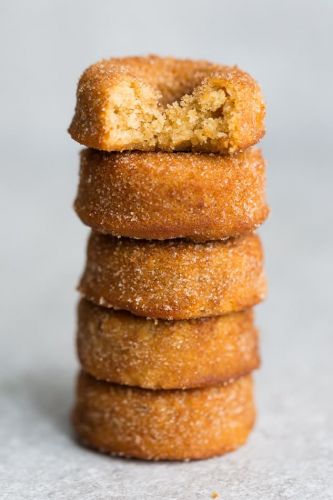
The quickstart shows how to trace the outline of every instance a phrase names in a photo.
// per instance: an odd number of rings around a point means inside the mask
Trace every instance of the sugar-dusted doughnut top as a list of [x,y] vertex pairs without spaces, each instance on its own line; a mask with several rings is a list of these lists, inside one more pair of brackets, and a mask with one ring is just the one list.
[[83,74],[78,85],[75,115],[69,129],[71,136],[80,143],[93,148],[109,151],[137,150],[189,150],[224,153],[233,153],[256,143],[264,134],[265,107],[259,86],[250,75],[236,67],[223,66],[206,62],[149,56],[139,57],[115,58],[101,61],[89,67]]

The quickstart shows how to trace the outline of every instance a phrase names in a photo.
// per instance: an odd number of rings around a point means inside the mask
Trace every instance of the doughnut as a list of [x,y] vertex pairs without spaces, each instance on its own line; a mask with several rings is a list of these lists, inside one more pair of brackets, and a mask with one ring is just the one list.
[[237,236],[252,231],[265,220],[269,212],[265,198],[265,165],[260,150],[251,149],[233,156],[225,156],[194,153],[138,152],[106,153],[86,148],[81,154],[80,181],[75,206],[76,211],[82,221],[96,231],[103,233],[142,239],[157,239],[186,238],[200,241],[221,239]]
[[116,311],[95,305],[82,298],[79,304],[78,316],[77,348],[80,361],[84,370],[98,379],[120,384],[150,389],[184,389],[224,383],[251,372],[259,366],[258,333],[254,326],[252,310],[209,318],[173,321],[163,320],[147,320],[122,311]]
[[265,107],[259,86],[250,75],[236,67],[223,66],[207,62],[149,56],[137,57],[114,58],[97,62],[88,68],[81,77],[78,85],[76,109],[69,131],[73,139],[86,146],[106,151],[140,150],[151,151],[158,149],[166,151],[195,151],[228,154],[244,149],[258,142],[264,134]]
[[253,306],[265,297],[266,283],[263,270],[263,253],[259,236],[252,234],[224,241],[208,242],[204,244],[181,240],[154,241],[136,240],[92,233],[88,243],[86,266],[78,288],[82,295],[93,302],[102,306],[125,310],[139,316],[166,319],[187,319],[213,316],[237,311]]
[[77,400],[72,414],[73,426],[81,443],[91,448],[114,455],[139,458],[149,460],[183,460],[207,458],[234,450],[245,442],[253,426],[255,418],[252,379],[250,375],[241,378],[230,384],[199,389],[154,391],[123,386],[97,380],[81,371],[77,386]]

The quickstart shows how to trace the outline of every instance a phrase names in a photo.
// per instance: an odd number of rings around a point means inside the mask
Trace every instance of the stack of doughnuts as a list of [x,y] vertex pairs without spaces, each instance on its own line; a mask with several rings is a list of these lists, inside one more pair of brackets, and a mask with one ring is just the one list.
[[258,333],[255,326],[252,307],[264,299],[266,291],[261,241],[254,231],[266,218],[269,211],[265,198],[265,163],[260,151],[252,147],[263,136],[265,108],[259,86],[249,75],[236,67],[221,66],[206,62],[148,56],[103,60],[86,69],[79,81],[75,114],[69,129],[72,138],[85,146],[80,159],[80,180],[74,208],[82,222],[91,228],[85,268],[78,287],[81,297],[78,308],[77,348],[82,369],[78,377],[73,423],[77,435],[82,443],[97,450],[115,455],[155,460],[189,460],[219,455],[237,448],[246,441],[255,420],[252,373],[259,366]]

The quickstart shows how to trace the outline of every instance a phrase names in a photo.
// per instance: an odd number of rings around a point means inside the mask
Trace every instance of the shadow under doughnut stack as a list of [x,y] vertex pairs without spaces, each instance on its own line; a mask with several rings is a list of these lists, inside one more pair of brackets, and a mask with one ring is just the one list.
[[78,307],[77,348],[82,369],[78,377],[76,400],[72,418],[76,434],[83,444],[109,454],[153,460],[185,460],[206,458],[234,450],[246,441],[255,421],[252,373],[259,366],[258,337],[251,308],[264,299],[266,291],[261,241],[254,231],[266,218],[269,211],[265,198],[265,163],[260,151],[252,147],[263,136],[265,108],[259,86],[248,74],[235,67],[222,66],[206,62],[149,56],[104,60],[86,69],[79,81],[75,114],[69,131],[73,139],[88,147],[81,152],[80,180],[74,208],[81,220],[92,229],[88,244],[86,265],[79,286],[82,297]]

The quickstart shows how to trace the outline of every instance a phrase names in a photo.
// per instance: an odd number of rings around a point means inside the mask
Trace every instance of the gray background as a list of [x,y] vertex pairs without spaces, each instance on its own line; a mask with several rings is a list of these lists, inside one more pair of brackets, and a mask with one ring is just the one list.
[[[332,478],[332,289],[332,122],[333,110],[332,87],[333,1],[304,1],[231,1],[84,1],[0,1],[1,90],[0,94],[1,154],[0,212],[1,216],[1,316],[0,498],[17,500],[73,499],[208,499],[215,489],[223,499],[333,499]],[[267,135],[262,144],[268,161],[269,177],[268,194],[273,213],[263,230],[270,287],[269,300],[257,310],[262,333],[263,367],[257,375],[258,424],[247,446],[224,458],[186,464],[153,464],[112,459],[82,449],[73,442],[67,418],[73,397],[73,382],[77,364],[74,353],[75,293],[73,289],[83,265],[86,230],[70,208],[76,190],[79,146],[65,133],[73,112],[76,81],[84,68],[104,56],[153,53],[206,59],[238,65],[252,73],[262,85],[268,105]]]

